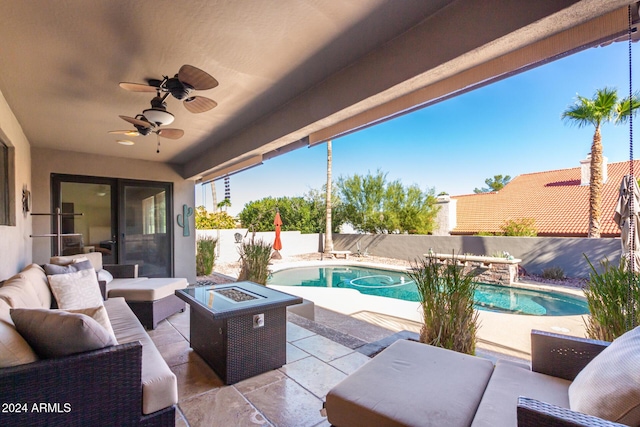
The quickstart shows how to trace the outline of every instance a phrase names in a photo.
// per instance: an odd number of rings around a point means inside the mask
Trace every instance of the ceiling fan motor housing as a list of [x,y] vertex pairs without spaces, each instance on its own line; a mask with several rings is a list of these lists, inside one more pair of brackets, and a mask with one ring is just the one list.
[[171,95],[177,99],[182,100],[188,97],[192,89],[190,86],[182,82],[176,77],[168,79],[165,85],[167,90],[171,93]]

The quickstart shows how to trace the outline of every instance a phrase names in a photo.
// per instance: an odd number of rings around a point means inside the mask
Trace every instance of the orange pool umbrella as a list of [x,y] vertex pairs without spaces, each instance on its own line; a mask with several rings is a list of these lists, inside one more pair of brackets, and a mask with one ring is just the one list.
[[276,252],[282,249],[282,245],[280,235],[281,231],[282,221],[279,212],[278,213],[277,211],[274,219],[275,231],[275,239],[273,244],[273,248]]

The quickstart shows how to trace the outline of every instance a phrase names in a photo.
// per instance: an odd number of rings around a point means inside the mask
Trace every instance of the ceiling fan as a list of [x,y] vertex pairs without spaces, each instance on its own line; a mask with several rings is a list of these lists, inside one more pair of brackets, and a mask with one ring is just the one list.
[[135,118],[121,115],[119,117],[131,124],[135,127],[135,130],[116,130],[108,132],[111,134],[121,134],[129,136],[136,136],[141,135],[145,136],[151,133],[155,133],[157,136],[157,153],[159,153],[160,143],[160,137],[171,139],[179,139],[184,135],[184,131],[182,129],[168,128],[160,128],[161,123],[154,123],[142,114],[138,114]]
[[155,79],[148,79],[147,84],[123,82],[119,84],[123,89],[134,92],[155,92],[158,94],[152,103],[152,109],[155,100],[158,103],[163,104],[165,99],[170,95],[177,99],[182,100],[186,109],[192,113],[200,113],[208,111],[217,106],[217,103],[211,99],[201,96],[192,96],[193,90],[206,90],[214,88],[219,85],[217,80],[204,71],[190,65],[183,65],[174,77],[163,76],[163,80]]

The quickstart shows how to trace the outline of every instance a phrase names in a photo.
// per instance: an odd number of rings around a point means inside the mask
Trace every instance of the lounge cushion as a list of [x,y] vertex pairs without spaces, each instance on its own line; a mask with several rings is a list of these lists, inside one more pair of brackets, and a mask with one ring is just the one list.
[[52,303],[53,297],[43,268],[36,264],[31,264],[21,271],[19,274],[29,282],[34,290],[40,301],[41,308],[50,308]]
[[42,306],[42,303],[30,281],[21,274],[17,274],[4,282],[4,283],[0,289],[0,299],[4,300],[11,308],[49,308]]
[[187,288],[188,284],[187,280],[183,278],[134,278],[130,279],[115,279],[108,284],[107,290],[109,297],[123,297],[128,301],[132,302],[136,301],[141,302],[156,301],[171,295],[175,295],[175,290]]
[[49,281],[50,286],[60,309],[78,309],[101,306],[103,300],[95,272],[92,268],[91,270],[82,270],[72,273],[51,275],[47,276]]
[[10,316],[10,308],[5,301],[0,300],[0,368],[20,365],[37,361],[38,359],[37,355],[15,328]]
[[469,426],[473,419],[483,393],[493,370],[493,365],[491,361],[407,340],[398,340],[337,385],[326,396],[326,407],[329,423],[338,426],[383,426],[387,427],[404,426],[444,426],[448,427]]
[[11,317],[18,331],[41,358],[55,358],[102,348],[116,344],[110,334],[96,321],[87,315],[76,313],[70,313],[63,310],[37,309],[11,309]]
[[640,425],[640,327],[636,327],[613,341],[612,343],[582,369],[569,388],[570,409],[580,412],[627,425]]
[[177,378],[168,366],[157,349],[149,336],[123,298],[110,298],[104,302],[119,344],[124,344],[129,342],[140,341],[143,346],[142,351],[142,414],[149,414],[176,404],[178,400]]
[[524,396],[566,408],[569,407],[568,389],[571,383],[570,381],[531,371],[527,365],[502,360],[498,360],[471,427],[512,427],[517,426],[517,404],[519,396]]

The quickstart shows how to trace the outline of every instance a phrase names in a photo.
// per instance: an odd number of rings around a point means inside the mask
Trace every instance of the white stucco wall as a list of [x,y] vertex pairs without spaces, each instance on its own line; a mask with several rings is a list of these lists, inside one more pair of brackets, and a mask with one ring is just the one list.
[[[218,239],[216,258],[216,262],[233,262],[239,260],[238,243],[236,243],[234,235],[239,232],[245,241],[252,237],[251,233],[247,233],[247,228],[242,229],[204,230],[197,230],[198,236],[210,236]],[[285,257],[317,252],[319,251],[320,238],[317,233],[307,234],[302,234],[298,231],[283,231],[281,234],[282,250],[280,250],[281,255]],[[255,238],[263,241],[272,244],[275,238],[275,232],[257,232]]]
[[32,244],[30,236],[32,225],[31,217],[22,213],[22,189],[25,187],[31,190],[31,164],[30,145],[22,129],[2,93],[0,91],[0,139],[13,150],[15,161],[13,195],[15,214],[15,225],[7,226],[0,225],[0,281],[9,278],[25,266],[31,263],[32,257]]
[[[195,215],[189,216],[190,237],[184,237],[182,228],[177,226],[176,218],[178,214],[182,214],[182,208],[184,204],[190,207],[195,207],[195,181],[182,179],[177,166],[163,163],[56,150],[34,147],[31,152],[32,156],[33,206],[34,212],[49,212],[51,208],[50,180],[53,173],[167,182],[173,182],[173,210],[172,219],[174,226],[174,269],[176,277],[186,277],[189,282],[195,282]],[[33,262],[42,263],[49,261],[51,247],[49,239],[41,238],[33,241]],[[50,221],[33,221],[34,234],[49,233]]]

